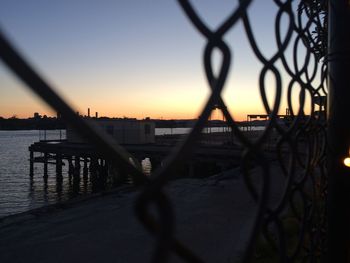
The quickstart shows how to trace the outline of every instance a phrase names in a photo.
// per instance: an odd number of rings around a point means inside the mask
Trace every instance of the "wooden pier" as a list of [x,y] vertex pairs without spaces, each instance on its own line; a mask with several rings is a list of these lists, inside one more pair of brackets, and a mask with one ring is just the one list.
[[65,140],[52,140],[48,141],[39,141],[29,146],[30,158],[30,176],[34,177],[34,163],[43,163],[43,174],[44,178],[48,178],[48,165],[51,164],[55,165],[57,179],[62,179],[63,174],[62,171],[62,167],[66,165],[68,166],[68,174],[70,178],[79,179],[81,172],[81,167],[83,172],[83,176],[87,178],[90,173],[91,180],[99,179],[99,178],[107,176],[107,163],[97,152],[93,147],[87,144],[70,143]]
[[[48,164],[56,165],[56,174],[57,178],[62,178],[62,167],[68,165],[68,176],[79,177],[81,168],[83,167],[83,176],[107,177],[112,172],[116,172],[92,145],[84,143],[73,143],[62,140],[56,141],[52,140],[50,141],[42,141],[36,142],[29,147],[30,157],[30,176],[34,176],[34,164],[39,163],[43,164],[43,170],[44,178],[48,178]],[[210,172],[215,167],[214,172],[230,167],[236,166],[239,164],[241,153],[241,147],[230,145],[197,145],[192,156],[178,172],[186,176],[186,174],[191,177],[196,174]],[[172,150],[176,141],[174,138],[180,139],[177,135],[172,138],[168,138],[168,143],[164,143],[164,137],[161,143],[149,144],[143,144],[123,145],[136,159],[140,161],[146,158],[150,158],[153,169],[162,163],[164,159]],[[118,171],[116,176],[124,177]],[[121,180],[124,178],[115,178]]]

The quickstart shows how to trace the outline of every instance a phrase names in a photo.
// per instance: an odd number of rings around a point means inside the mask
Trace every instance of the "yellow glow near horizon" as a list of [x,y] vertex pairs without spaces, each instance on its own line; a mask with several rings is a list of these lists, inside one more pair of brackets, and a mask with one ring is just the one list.
[[[204,79],[190,79],[189,80],[177,81],[173,83],[166,83],[165,79],[158,82],[143,84],[142,89],[133,88],[133,83],[126,83],[127,90],[123,90],[119,88],[112,88],[117,83],[107,84],[97,90],[90,87],[86,89],[84,93],[78,92],[79,86],[73,86],[68,83],[62,82],[56,86],[70,87],[70,91],[64,90],[58,90],[75,111],[79,111],[83,115],[87,115],[87,108],[89,108],[92,116],[98,111],[99,116],[114,117],[127,117],[141,119],[148,117],[156,119],[193,119],[198,118],[210,94],[209,89]],[[19,118],[23,118],[32,117],[34,112],[38,112],[42,115],[55,116],[56,112],[30,92],[16,83],[11,80],[7,85],[12,92],[7,94],[3,92],[0,101],[0,116],[7,118],[11,117],[15,115]],[[233,117],[237,121],[245,121],[247,114],[267,114],[263,106],[256,81],[239,82],[235,90],[229,82],[222,94],[223,99]],[[212,114],[211,119],[222,119],[222,114],[215,110]],[[286,103],[282,101],[280,107],[280,115],[285,113]],[[297,114],[299,106],[297,100],[298,96],[294,96],[295,105],[294,114]],[[306,102],[306,106],[305,114],[309,113],[310,104]],[[141,86],[140,82],[137,86]],[[270,99],[269,102],[274,101]]]
[[[51,80],[55,87],[65,87],[57,90],[72,107],[76,111],[85,116],[89,107],[92,117],[98,112],[99,116],[114,117],[127,117],[141,119],[148,117],[155,119],[193,119],[198,118],[210,94],[210,89],[202,73],[191,75],[181,74],[177,77],[171,76],[165,76],[157,78],[153,76],[148,76],[131,79],[115,78],[111,76],[100,77],[93,79],[71,80],[63,77],[52,75]],[[250,76],[241,74],[237,80],[233,78],[229,79],[222,93],[222,97],[229,111],[236,121],[245,121],[247,114],[266,114],[261,99],[257,79]],[[0,116],[7,118],[15,115],[19,118],[32,117],[34,112],[38,112],[42,115],[56,116],[56,112],[26,89],[23,84],[9,75],[2,78],[5,87],[0,98]],[[296,88],[293,98],[294,113],[297,114],[299,105]],[[222,114],[214,110],[210,118],[222,120]],[[285,114],[286,103],[282,101],[280,107],[280,114]],[[269,92],[268,97],[272,107],[274,93]],[[310,108],[307,102],[305,107]],[[304,113],[309,113],[307,109]]]

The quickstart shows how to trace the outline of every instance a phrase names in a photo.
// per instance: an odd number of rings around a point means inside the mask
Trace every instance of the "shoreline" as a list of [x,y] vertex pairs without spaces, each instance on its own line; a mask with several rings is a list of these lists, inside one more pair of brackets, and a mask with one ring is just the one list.
[[[6,225],[0,225],[0,261],[14,263],[55,262],[105,262],[117,259],[120,263],[148,261],[153,253],[154,249],[154,236],[149,233],[139,221],[135,215],[134,204],[139,192],[127,189],[121,193],[114,191],[109,194],[98,194],[99,198],[91,197],[82,201],[71,202],[67,205],[39,213],[28,212],[26,217]],[[239,167],[223,173],[202,179],[187,178],[171,181],[162,189],[170,201],[175,216],[176,236],[188,248],[207,262],[237,262],[241,259],[251,232],[256,212],[257,204],[249,192]],[[275,180],[271,180],[271,193],[269,201],[271,205],[277,203],[284,193],[282,185],[286,182],[277,163],[270,162],[270,168]],[[250,170],[251,175],[255,179],[256,187],[261,186],[261,169],[257,167]],[[170,262],[183,262],[172,254]],[[136,254],[134,248],[138,248]]]
[[[108,194],[98,194],[99,198],[91,197],[86,199],[68,203],[62,207],[50,206],[51,210],[42,211],[38,210],[28,212],[18,217],[10,223],[0,225],[0,262],[69,262],[106,262],[117,258],[119,262],[139,262],[148,258],[152,255],[154,247],[154,238],[137,219],[134,212],[134,201],[139,192],[126,190],[121,193],[114,191]],[[234,169],[225,175],[218,175],[202,179],[179,179],[170,182],[164,189],[171,202],[176,215],[177,237],[196,254],[206,259],[213,259],[217,257],[207,249],[216,247],[220,256],[215,262],[227,262],[226,259],[239,259],[241,250],[250,227],[252,211],[254,204],[248,194],[242,191],[243,182],[240,178],[238,169]],[[222,227],[228,222],[235,228]],[[199,237],[203,236],[211,236],[208,240]],[[178,262],[174,256],[170,262]],[[234,198],[237,193],[242,199]],[[234,224],[237,220],[245,223]],[[133,253],[136,246],[138,253]],[[223,244],[217,248],[218,243]]]

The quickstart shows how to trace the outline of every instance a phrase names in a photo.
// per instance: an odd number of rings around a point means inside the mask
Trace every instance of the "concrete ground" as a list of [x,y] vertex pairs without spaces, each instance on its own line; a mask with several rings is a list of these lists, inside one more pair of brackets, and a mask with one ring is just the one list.
[[[58,262],[68,263],[73,262],[150,262],[155,242],[153,238],[138,221],[134,214],[133,206],[134,200],[138,193],[124,188],[117,192],[78,202],[44,212],[31,212],[4,220],[0,224],[0,262],[4,263]],[[249,194],[237,168],[225,174],[203,179],[182,179],[174,181],[167,186],[166,192],[175,207],[176,221],[176,236],[206,262],[239,262],[244,246],[249,235],[256,206]],[[183,262],[173,254],[170,262]]]

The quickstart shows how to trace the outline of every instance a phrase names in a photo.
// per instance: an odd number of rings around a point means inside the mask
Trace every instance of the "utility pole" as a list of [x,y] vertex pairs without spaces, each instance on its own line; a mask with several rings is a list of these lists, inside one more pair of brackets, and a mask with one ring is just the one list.
[[350,262],[350,167],[346,167],[343,159],[349,156],[350,140],[350,1],[346,0],[329,0],[328,3],[328,61],[328,86],[329,90],[328,99],[328,148],[327,159],[329,184],[328,189],[328,236],[327,234],[328,245],[327,262],[332,262],[343,263]]

